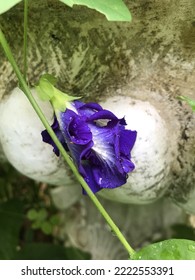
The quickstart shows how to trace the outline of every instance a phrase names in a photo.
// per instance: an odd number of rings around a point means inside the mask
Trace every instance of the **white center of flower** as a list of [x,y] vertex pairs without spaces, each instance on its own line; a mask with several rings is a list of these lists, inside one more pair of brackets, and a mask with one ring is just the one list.
[[96,152],[96,154],[98,154],[102,159],[106,161],[111,160],[111,153],[108,153],[110,152],[106,150],[106,149],[108,145],[106,143],[99,141],[95,141],[93,137],[94,147],[93,145],[92,150]]
[[106,136],[104,132],[99,129],[93,127],[95,126],[90,126],[90,129],[92,133],[93,137],[92,139],[94,143],[94,145],[92,148],[92,149],[96,154],[99,159],[105,161],[110,164],[111,163],[112,163],[114,159],[114,155],[112,146],[110,144],[106,139]]

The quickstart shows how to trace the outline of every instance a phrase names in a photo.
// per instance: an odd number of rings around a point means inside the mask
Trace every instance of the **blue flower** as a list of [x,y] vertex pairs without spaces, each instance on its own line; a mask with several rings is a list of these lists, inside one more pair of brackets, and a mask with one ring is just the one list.
[[[88,184],[93,192],[95,193],[104,188],[108,188],[110,189],[118,187],[126,183],[128,173],[132,171],[135,167],[131,159],[131,151],[136,140],[137,132],[126,129],[126,123],[124,118],[118,119],[112,112],[105,110],[99,105],[96,103],[84,103],[77,100],[69,103],[64,111],[59,111],[56,115],[52,127],[58,138],[64,147],[70,154],[74,161],[80,173]],[[46,130],[42,132],[42,137],[44,142],[51,144],[56,155],[59,156],[59,151]]]

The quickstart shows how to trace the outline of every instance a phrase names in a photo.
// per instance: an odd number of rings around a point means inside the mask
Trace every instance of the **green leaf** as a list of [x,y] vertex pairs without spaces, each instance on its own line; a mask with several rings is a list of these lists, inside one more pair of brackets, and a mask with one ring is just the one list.
[[59,220],[59,216],[57,215],[52,215],[49,220],[50,222],[53,226],[58,225],[60,221]]
[[195,260],[195,241],[188,240],[182,239],[169,239],[171,240],[166,240],[161,242],[155,243],[145,247],[140,250],[133,255],[133,259],[136,260]]
[[39,210],[38,213],[37,220],[42,221],[43,221],[47,218],[48,214],[46,209],[43,208]]
[[34,209],[30,209],[27,213],[27,218],[32,221],[37,221],[38,223],[38,221],[42,222],[43,221],[47,218],[48,214],[46,210],[43,208],[39,210]]
[[46,80],[50,82],[51,84],[55,86],[57,82],[57,78],[54,76],[50,74],[46,73],[47,74],[43,74],[41,77],[41,78]]
[[38,82],[38,85],[37,83],[36,88],[39,98],[44,101],[51,100],[52,96],[53,97],[55,89],[53,86],[56,84],[57,80],[53,75],[49,74],[45,74],[43,75],[42,75]]
[[32,229],[40,229],[42,225],[42,222],[38,220],[37,219],[34,223],[33,221],[31,228],[32,226]]
[[0,14],[1,14],[7,11],[13,7],[15,5],[22,1],[23,0],[0,0]]
[[195,110],[195,100],[193,100],[187,97],[183,96],[178,96],[178,98],[182,100],[187,102],[191,107],[194,112]]
[[27,218],[32,221],[37,219],[37,215],[38,215],[37,211],[34,209],[30,209],[27,213]]
[[47,79],[46,75],[45,75],[41,77],[36,87],[37,93],[40,99],[44,101],[51,100],[51,99],[54,95],[54,89],[56,89],[52,86],[54,85],[50,82],[51,81]]
[[109,21],[131,21],[131,16],[130,12],[122,0],[75,0],[59,0],[62,2],[67,5],[71,7],[74,5],[84,5],[88,7],[89,8],[97,10],[99,12],[104,14]]
[[47,221],[44,221],[41,226],[41,229],[43,232],[44,233],[47,235],[51,234],[53,229],[53,226],[51,225],[52,224]]
[[15,200],[11,200],[3,204],[2,202],[0,205],[0,258],[1,260],[5,259],[9,260],[13,258],[16,252],[16,248],[19,243],[19,232],[21,228],[24,219],[23,212],[23,204],[20,202]]
[[15,259],[20,260],[81,260],[85,259],[88,260],[90,259],[90,255],[77,249],[73,248],[65,248],[60,245],[57,245],[45,243],[29,243],[24,246],[21,250],[21,251],[17,252],[15,256]]
[[44,74],[46,75],[41,76],[37,85],[36,88],[38,95],[41,100],[46,101],[50,100],[54,109],[54,110],[64,112],[66,109],[68,104],[70,104],[70,102],[81,98],[79,97],[71,96],[57,89],[54,85],[56,82],[56,78],[49,74]]
[[[88,7],[89,8],[94,9],[103,14],[104,14],[109,21],[131,21],[131,13],[123,2],[122,0],[71,0],[59,0],[62,2],[67,5],[71,7],[73,7],[73,5],[83,5]],[[15,5],[22,1],[23,0],[0,0],[0,14],[4,13],[10,9]]]

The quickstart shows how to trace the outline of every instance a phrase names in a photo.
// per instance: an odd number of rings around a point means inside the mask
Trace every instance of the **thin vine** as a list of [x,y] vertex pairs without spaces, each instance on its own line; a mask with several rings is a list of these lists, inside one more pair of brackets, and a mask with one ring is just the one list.
[[27,36],[28,32],[28,0],[24,0],[24,24],[23,41],[23,72],[24,80],[27,81],[28,62],[28,37],[27,39],[28,35]]

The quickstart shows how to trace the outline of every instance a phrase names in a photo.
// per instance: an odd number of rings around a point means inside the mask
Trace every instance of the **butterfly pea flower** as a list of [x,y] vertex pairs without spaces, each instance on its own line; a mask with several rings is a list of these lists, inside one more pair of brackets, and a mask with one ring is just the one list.
[[[111,112],[102,108],[98,103],[84,103],[59,91],[52,86],[54,89],[55,94],[49,99],[54,107],[55,115],[54,122],[51,126],[59,140],[70,155],[75,163],[79,172],[83,177],[93,192],[95,193],[105,188],[112,189],[120,186],[126,183],[128,173],[134,170],[135,166],[131,160],[131,151],[136,140],[137,132],[126,129],[126,123],[124,118],[120,119]],[[42,137],[43,141],[53,146],[53,150],[58,157],[60,152],[46,130],[42,131]]]

